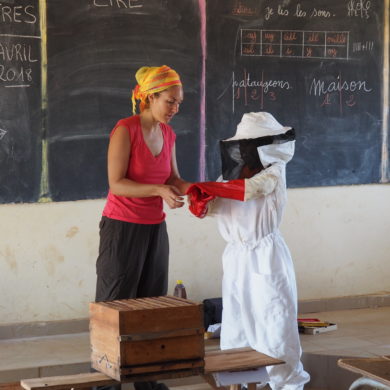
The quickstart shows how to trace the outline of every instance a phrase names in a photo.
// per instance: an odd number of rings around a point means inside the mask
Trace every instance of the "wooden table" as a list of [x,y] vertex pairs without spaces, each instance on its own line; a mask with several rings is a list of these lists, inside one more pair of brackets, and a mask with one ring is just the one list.
[[15,382],[11,383],[4,383],[0,384],[0,390],[23,390],[23,387],[21,387],[20,382]]
[[382,356],[384,357],[372,358],[349,358],[341,359],[337,362],[339,366],[355,373],[361,374],[363,378],[358,379],[350,385],[350,390],[357,389],[363,385],[378,389],[390,389],[390,356]]
[[[217,387],[213,377],[214,373],[229,371],[244,371],[277,364],[283,364],[284,362],[280,360],[258,352],[250,348],[239,348],[241,349],[224,350],[206,352],[205,357],[205,365],[203,377],[208,384],[214,389],[223,390],[225,387]],[[115,385],[120,383],[106,375],[98,372],[81,374],[42,378],[26,379],[21,381],[22,388],[29,390],[70,390],[68,389],[80,390],[94,386]],[[181,377],[177,373],[171,374],[166,372],[161,375],[154,375],[142,378],[145,380],[157,380],[177,377]],[[242,387],[239,384],[230,386],[230,390],[238,390]],[[256,384],[252,383],[248,385],[248,390],[252,390],[256,389]],[[133,382],[134,378],[129,377],[125,382]],[[137,376],[137,380],[141,379]]]

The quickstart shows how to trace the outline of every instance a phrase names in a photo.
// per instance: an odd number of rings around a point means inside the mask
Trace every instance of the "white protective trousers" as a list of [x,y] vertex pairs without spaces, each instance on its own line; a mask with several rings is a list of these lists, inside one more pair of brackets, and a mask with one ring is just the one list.
[[261,173],[266,180],[267,174],[274,182],[274,189],[270,194],[245,202],[227,199],[218,198],[213,207],[212,213],[217,216],[220,233],[227,243],[223,256],[223,305],[221,339],[221,349],[239,348],[249,346],[262,353],[284,360],[285,364],[266,367],[270,378],[270,385],[273,390],[301,390],[311,377],[304,371],[301,361],[301,349],[297,324],[297,296],[295,274],[293,264],[289,250],[279,231],[281,218],[286,201],[285,163],[277,163]]

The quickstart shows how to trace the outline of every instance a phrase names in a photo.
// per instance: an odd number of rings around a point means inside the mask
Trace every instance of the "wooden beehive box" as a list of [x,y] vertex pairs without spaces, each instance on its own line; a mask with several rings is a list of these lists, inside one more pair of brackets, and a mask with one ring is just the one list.
[[149,298],[142,298],[93,303],[90,304],[90,336],[92,351],[91,359],[93,368],[119,381],[123,381],[127,378],[132,380],[175,377],[196,375],[203,372],[204,362],[204,344],[203,311],[202,305],[185,299],[168,296]]

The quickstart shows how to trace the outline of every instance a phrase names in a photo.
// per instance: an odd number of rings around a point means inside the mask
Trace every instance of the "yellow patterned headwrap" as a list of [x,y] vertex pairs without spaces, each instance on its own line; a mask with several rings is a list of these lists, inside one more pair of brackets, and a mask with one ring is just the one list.
[[163,91],[175,85],[182,85],[179,75],[176,71],[165,65],[158,67],[141,67],[136,73],[135,77],[138,83],[132,92],[133,115],[136,113],[136,100],[141,100],[139,105],[141,113],[146,105],[146,99],[148,95]]

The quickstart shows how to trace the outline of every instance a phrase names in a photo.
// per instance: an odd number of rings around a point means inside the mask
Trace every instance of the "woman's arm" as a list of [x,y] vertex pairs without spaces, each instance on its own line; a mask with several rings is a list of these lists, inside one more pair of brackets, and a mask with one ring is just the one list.
[[115,195],[129,197],[135,197],[140,198],[144,197],[159,196],[163,198],[170,208],[182,207],[184,203],[180,196],[179,190],[169,183],[165,184],[143,184],[126,178],[129,161],[131,147],[130,140],[126,127],[122,126],[118,126],[111,138],[109,143],[108,154],[108,181],[111,192]]
[[166,183],[175,187],[179,190],[180,195],[184,195],[189,187],[193,184],[182,179],[181,178],[178,170],[176,157],[175,144],[174,144],[172,149],[171,166],[171,174],[169,178]]

